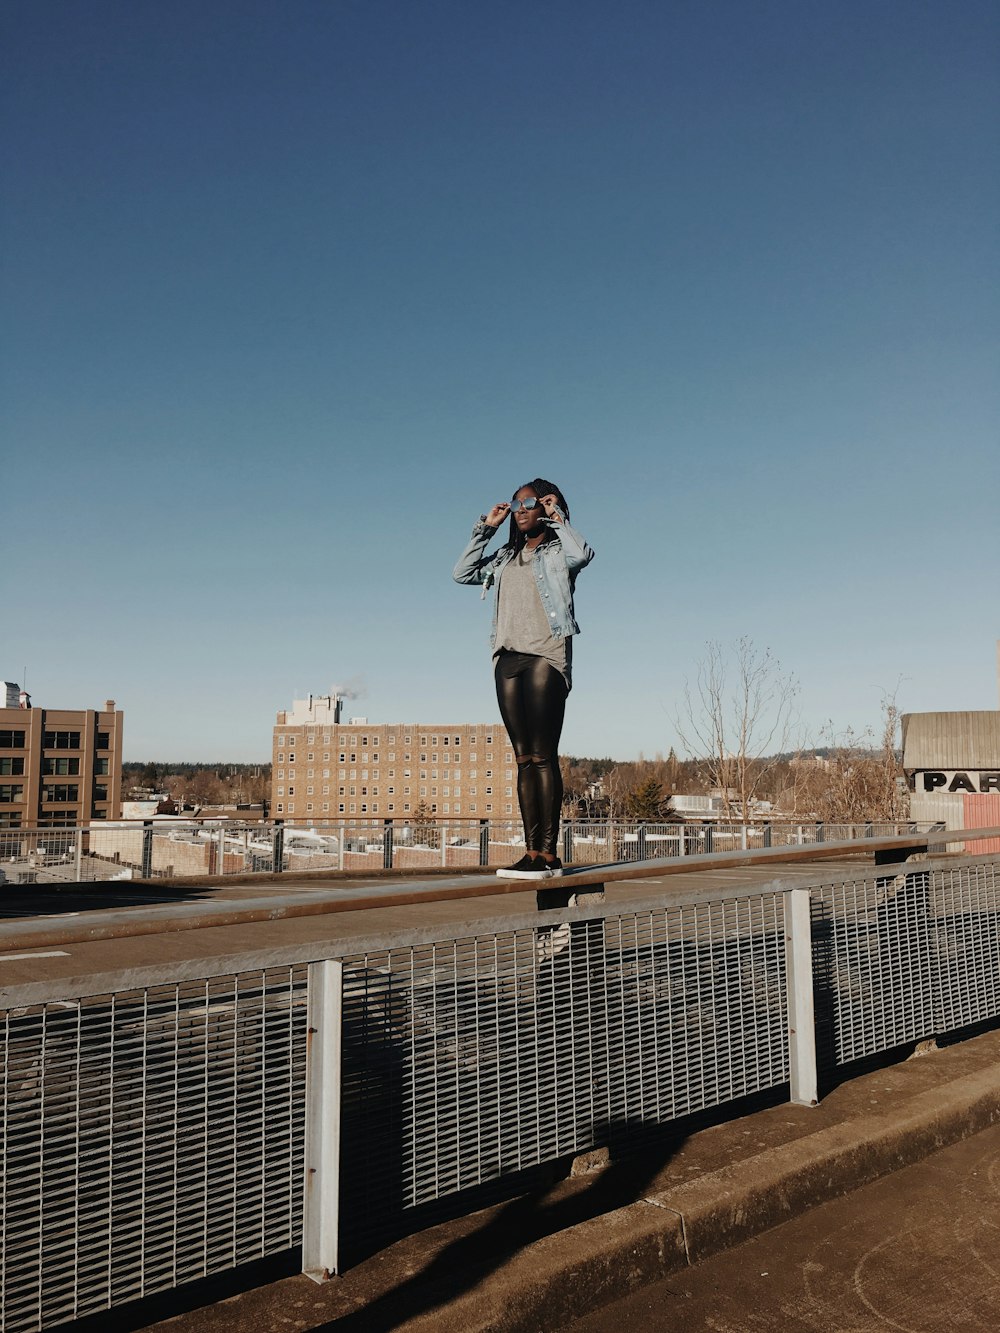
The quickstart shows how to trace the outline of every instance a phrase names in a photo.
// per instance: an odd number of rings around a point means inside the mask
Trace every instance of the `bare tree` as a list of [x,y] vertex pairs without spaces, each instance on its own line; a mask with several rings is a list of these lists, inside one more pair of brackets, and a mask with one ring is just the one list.
[[749,637],[742,636],[728,652],[719,641],[709,641],[705,657],[699,662],[694,690],[686,683],[683,708],[675,721],[679,738],[688,756],[702,762],[713,785],[720,790],[726,815],[747,818],[751,802],[769,773],[781,759],[781,753],[791,748],[790,739],[797,717],[795,703],[799,687],[794,677],[785,673],[768,648],[759,649]]
[[881,723],[878,734],[871,728],[856,734],[851,728],[837,736],[828,733],[830,757],[823,770],[815,804],[822,818],[837,823],[874,822],[897,822],[908,817],[908,796],[902,778],[903,774],[898,746],[900,715],[895,693],[883,695]]

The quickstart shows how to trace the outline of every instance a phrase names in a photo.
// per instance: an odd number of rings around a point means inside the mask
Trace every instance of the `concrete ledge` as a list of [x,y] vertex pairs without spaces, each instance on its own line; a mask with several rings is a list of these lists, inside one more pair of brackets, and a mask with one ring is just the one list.
[[[629,1205],[533,1243],[498,1268],[488,1281],[442,1307],[398,1325],[409,1333],[526,1333],[557,1329],[590,1311],[768,1229],[1000,1121],[1000,1042],[996,1033],[976,1040],[990,1053],[987,1067],[919,1093],[902,1104],[894,1099],[879,1112],[848,1119],[644,1197]],[[858,1079],[858,1092],[868,1079]]]

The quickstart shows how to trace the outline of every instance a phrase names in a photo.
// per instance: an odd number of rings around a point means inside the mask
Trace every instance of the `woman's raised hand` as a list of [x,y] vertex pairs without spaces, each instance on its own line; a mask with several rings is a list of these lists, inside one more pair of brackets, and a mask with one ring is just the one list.
[[546,517],[557,522],[563,522],[560,516],[556,511],[556,506],[559,504],[556,495],[550,494],[540,497],[540,502],[545,511]]
[[488,525],[495,528],[500,526],[509,514],[510,506],[508,502],[501,502],[493,506],[493,507],[486,516],[485,520]]

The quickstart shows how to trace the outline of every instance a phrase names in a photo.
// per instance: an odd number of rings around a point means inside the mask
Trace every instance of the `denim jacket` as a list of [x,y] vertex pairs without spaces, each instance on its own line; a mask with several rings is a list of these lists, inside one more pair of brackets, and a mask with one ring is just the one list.
[[[563,522],[546,519],[542,521],[556,534],[557,540],[542,543],[532,564],[542,602],[554,637],[561,639],[580,632],[574,616],[573,593],[578,572],[593,559],[594,552],[579,533],[567,523],[561,509],[556,509]],[[481,584],[483,599],[491,585],[498,589],[500,572],[512,557],[512,552],[505,546],[491,556],[485,554],[486,548],[498,530],[489,526],[481,519],[473,528],[472,537],[459,559],[453,572],[454,581],[464,584]],[[496,646],[498,598],[494,596],[491,648]]]

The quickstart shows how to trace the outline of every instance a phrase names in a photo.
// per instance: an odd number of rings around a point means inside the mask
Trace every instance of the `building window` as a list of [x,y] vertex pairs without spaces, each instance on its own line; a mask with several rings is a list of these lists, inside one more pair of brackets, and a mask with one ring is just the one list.
[[342,814],[345,813],[345,804],[342,802],[338,804],[338,812]]
[[43,749],[80,749],[80,731],[71,731],[56,730],[43,732]]
[[288,812],[293,813],[295,809],[294,802],[288,802]]
[[488,812],[492,812],[493,807],[491,802],[487,802],[484,809]]
[[288,795],[293,797],[294,793],[294,787],[289,785],[288,790]]
[[24,772],[24,757],[7,757],[5,758],[0,758],[0,775],[22,775]]
[[312,811],[313,809],[313,804],[312,802],[308,802],[306,808],[307,811]]
[[110,733],[106,731],[97,731],[95,734],[95,749],[102,750],[110,749]]
[[43,800],[47,802],[60,803],[76,803],[78,799],[79,787],[75,784],[51,784],[43,787]]
[[294,752],[288,753],[288,760],[291,764],[295,762],[295,756]]
[[277,813],[283,812],[283,803],[279,802],[276,806]]
[[0,731],[0,748],[9,748],[14,749],[25,748],[25,730],[17,730],[5,729]]
[[108,787],[105,785],[95,785],[94,790],[94,801],[108,801]]
[[410,803],[405,801],[403,806],[404,812],[410,812]]
[[476,802],[470,803],[468,808],[470,813],[476,813]]
[[44,757],[42,771],[44,775],[79,775],[80,769],[80,761],[78,757]]
[[388,802],[388,811],[393,812],[395,808],[394,802]]
[[0,802],[5,803],[18,803],[23,801],[23,795],[24,789],[23,785],[3,784],[0,787]]
[[109,760],[106,758],[98,758],[95,761],[94,773],[100,775],[109,775]]

